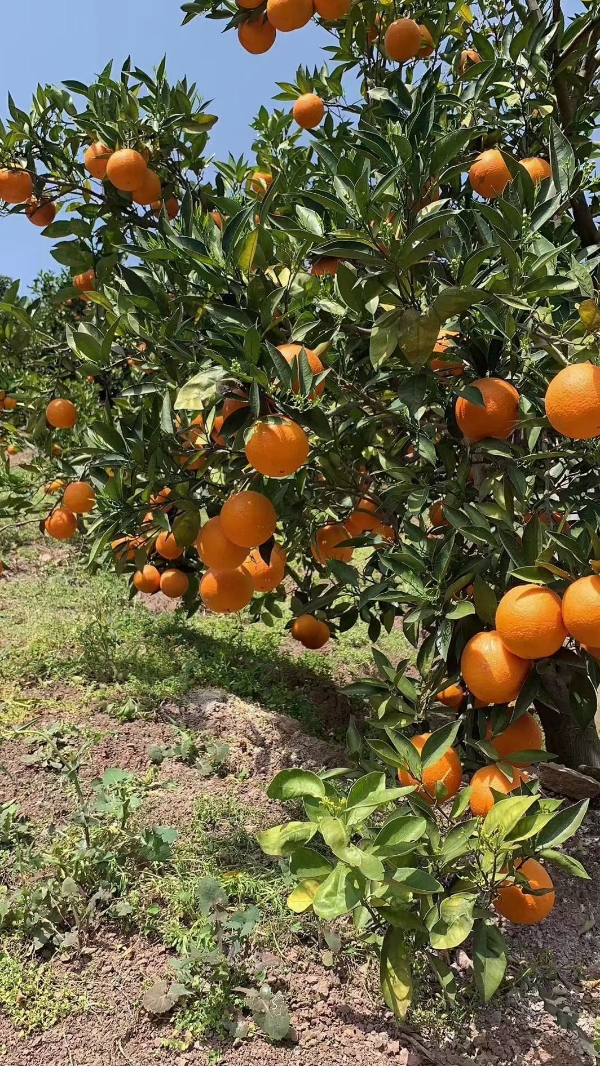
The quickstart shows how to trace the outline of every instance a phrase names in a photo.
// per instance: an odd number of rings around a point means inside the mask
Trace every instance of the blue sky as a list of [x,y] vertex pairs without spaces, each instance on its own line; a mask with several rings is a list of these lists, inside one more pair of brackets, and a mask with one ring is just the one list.
[[[26,111],[37,84],[58,84],[64,79],[90,80],[112,57],[118,66],[129,53],[134,63],[150,71],[166,52],[171,81],[184,74],[196,82],[203,97],[214,101],[210,109],[220,117],[212,131],[208,150],[218,158],[249,151],[252,138],[249,124],[263,102],[268,105],[279,81],[291,79],[300,63],[310,67],[323,61],[322,46],[332,39],[314,23],[294,33],[278,34],[274,47],[263,56],[250,56],[239,45],[235,32],[222,33],[222,23],[199,18],[182,28],[178,0],[84,0],[83,5],[74,5],[73,0],[53,0],[45,20],[32,20],[31,4],[12,4],[2,21],[2,62],[0,66],[0,114],[4,114],[7,94],[10,90],[16,103]],[[20,216],[0,222],[0,272],[28,284],[40,269],[57,266],[49,253],[52,242]],[[575,0],[565,0],[564,9],[570,14],[581,5]]]
[[[134,63],[150,72],[166,52],[170,81],[185,74],[196,82],[203,98],[213,100],[210,110],[220,118],[211,133],[208,151],[218,158],[249,151],[253,139],[249,125],[262,103],[269,105],[278,81],[289,80],[301,63],[310,67],[322,63],[321,45],[328,43],[329,35],[314,23],[291,34],[278,34],[274,47],[263,56],[251,56],[240,47],[236,32],[222,33],[223,23],[197,18],[182,28],[179,0],[85,0],[81,6],[70,0],[53,0],[44,21],[33,19],[30,3],[13,4],[2,20],[2,62],[0,66],[0,114],[5,115],[7,92],[26,111],[37,84],[58,84],[66,78],[89,82],[112,57],[119,66],[129,53]],[[53,242],[22,217],[0,220],[0,272],[29,283],[40,269],[57,267],[49,252]]]

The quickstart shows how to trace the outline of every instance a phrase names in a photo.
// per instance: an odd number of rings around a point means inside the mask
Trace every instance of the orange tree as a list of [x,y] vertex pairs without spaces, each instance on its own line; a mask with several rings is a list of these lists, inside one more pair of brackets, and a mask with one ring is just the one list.
[[[586,877],[580,863],[557,849],[579,825],[586,806],[542,798],[528,765],[548,757],[534,707],[543,722],[548,747],[573,765],[600,763],[594,720],[600,641],[600,553],[596,472],[600,431],[600,369],[597,365],[597,183],[591,137],[597,115],[599,17],[590,9],[567,26],[556,4],[433,4],[401,13],[372,3],[276,0],[253,6],[202,2],[185,4],[186,21],[200,14],[227,20],[252,52],[317,16],[332,32],[333,71],[300,69],[279,95],[293,107],[257,115],[254,165],[231,158],[204,175],[207,117],[187,84],[169,87],[163,65],[154,78],[126,66],[117,82],[107,69],[95,85],[39,90],[30,115],[12,108],[0,145],[0,193],[30,225],[38,207],[53,206],[45,237],[61,239],[52,252],[74,275],[59,299],[84,293],[87,311],[55,351],[55,378],[18,395],[15,422],[45,474],[56,443],[63,452],[51,470],[68,485],[54,509],[36,492],[4,508],[42,521],[49,536],[87,535],[92,563],[116,566],[135,594],[162,590],[193,610],[239,611],[271,624],[289,598],[291,635],[312,649],[363,619],[372,642],[399,623],[415,655],[393,665],[374,647],[376,675],[352,688],[373,710],[364,734],[349,724],[350,775],[284,771],[269,787],[274,799],[303,799],[306,818],[269,830],[260,840],[267,853],[287,857],[298,883],[289,905],[329,920],[352,912],[357,931],[380,945],[383,995],[403,1016],[412,997],[411,956],[422,951],[450,997],[455,983],[444,954],[472,936],[476,985],[486,1001],[502,981],[508,960],[492,908],[513,921],[541,921],[555,904],[551,878],[539,858]],[[72,398],[80,376],[92,378],[99,400],[95,417],[82,419]],[[358,102],[345,99],[344,75]]]

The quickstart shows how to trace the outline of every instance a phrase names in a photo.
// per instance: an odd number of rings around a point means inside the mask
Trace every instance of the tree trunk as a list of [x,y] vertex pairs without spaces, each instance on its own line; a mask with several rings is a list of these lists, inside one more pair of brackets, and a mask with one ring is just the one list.
[[[596,716],[583,731],[572,711],[574,690],[581,687],[582,676],[577,667],[577,656],[564,650],[560,661],[549,659],[543,672],[541,690],[534,704],[545,732],[547,750],[557,756],[559,762],[576,770],[582,765],[600,768],[600,700],[596,693]],[[586,676],[585,683],[589,688],[590,701],[594,699],[594,687]],[[572,654],[573,667],[566,658]]]

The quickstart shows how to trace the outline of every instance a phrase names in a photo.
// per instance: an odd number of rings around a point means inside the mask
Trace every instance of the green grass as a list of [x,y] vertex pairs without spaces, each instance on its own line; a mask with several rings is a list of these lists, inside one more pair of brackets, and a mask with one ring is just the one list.
[[[218,687],[268,708],[294,717],[313,733],[324,729],[315,707],[315,689],[334,691],[341,674],[343,682],[370,671],[371,658],[366,626],[361,623],[332,643],[329,655],[310,652],[297,656],[290,654],[284,618],[273,627],[249,623],[243,615],[233,618],[199,614],[187,620],[182,612],[153,614],[140,601],[129,602],[126,580],[108,573],[90,574],[79,565],[75,554],[59,567],[53,560],[42,565],[35,576],[16,577],[0,584],[0,605],[4,629],[0,644],[0,667],[5,684],[3,716],[10,721],[22,720],[38,712],[36,704],[21,706],[20,685],[52,681],[68,682],[81,696],[82,706],[101,700],[118,711],[151,712],[165,699],[180,699],[194,686]],[[394,659],[407,652],[402,634],[396,631],[382,639],[379,646]],[[38,549],[26,543],[19,551],[27,554]]]
[[57,974],[49,964],[37,959],[27,958],[24,950],[14,939],[0,943],[0,1010],[5,1013],[17,1030],[26,1036],[34,1032],[46,1030],[72,1013],[85,1011],[90,1007],[86,996],[69,982]]

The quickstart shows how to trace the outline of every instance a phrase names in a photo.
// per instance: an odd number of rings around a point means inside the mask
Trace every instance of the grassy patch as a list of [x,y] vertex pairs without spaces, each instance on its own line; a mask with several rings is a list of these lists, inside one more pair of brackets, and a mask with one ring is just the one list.
[[0,1008],[19,1032],[25,1035],[48,1029],[72,1013],[85,1011],[90,1007],[85,995],[56,973],[49,964],[36,959],[27,958],[23,950],[16,941],[11,939],[0,943]]

